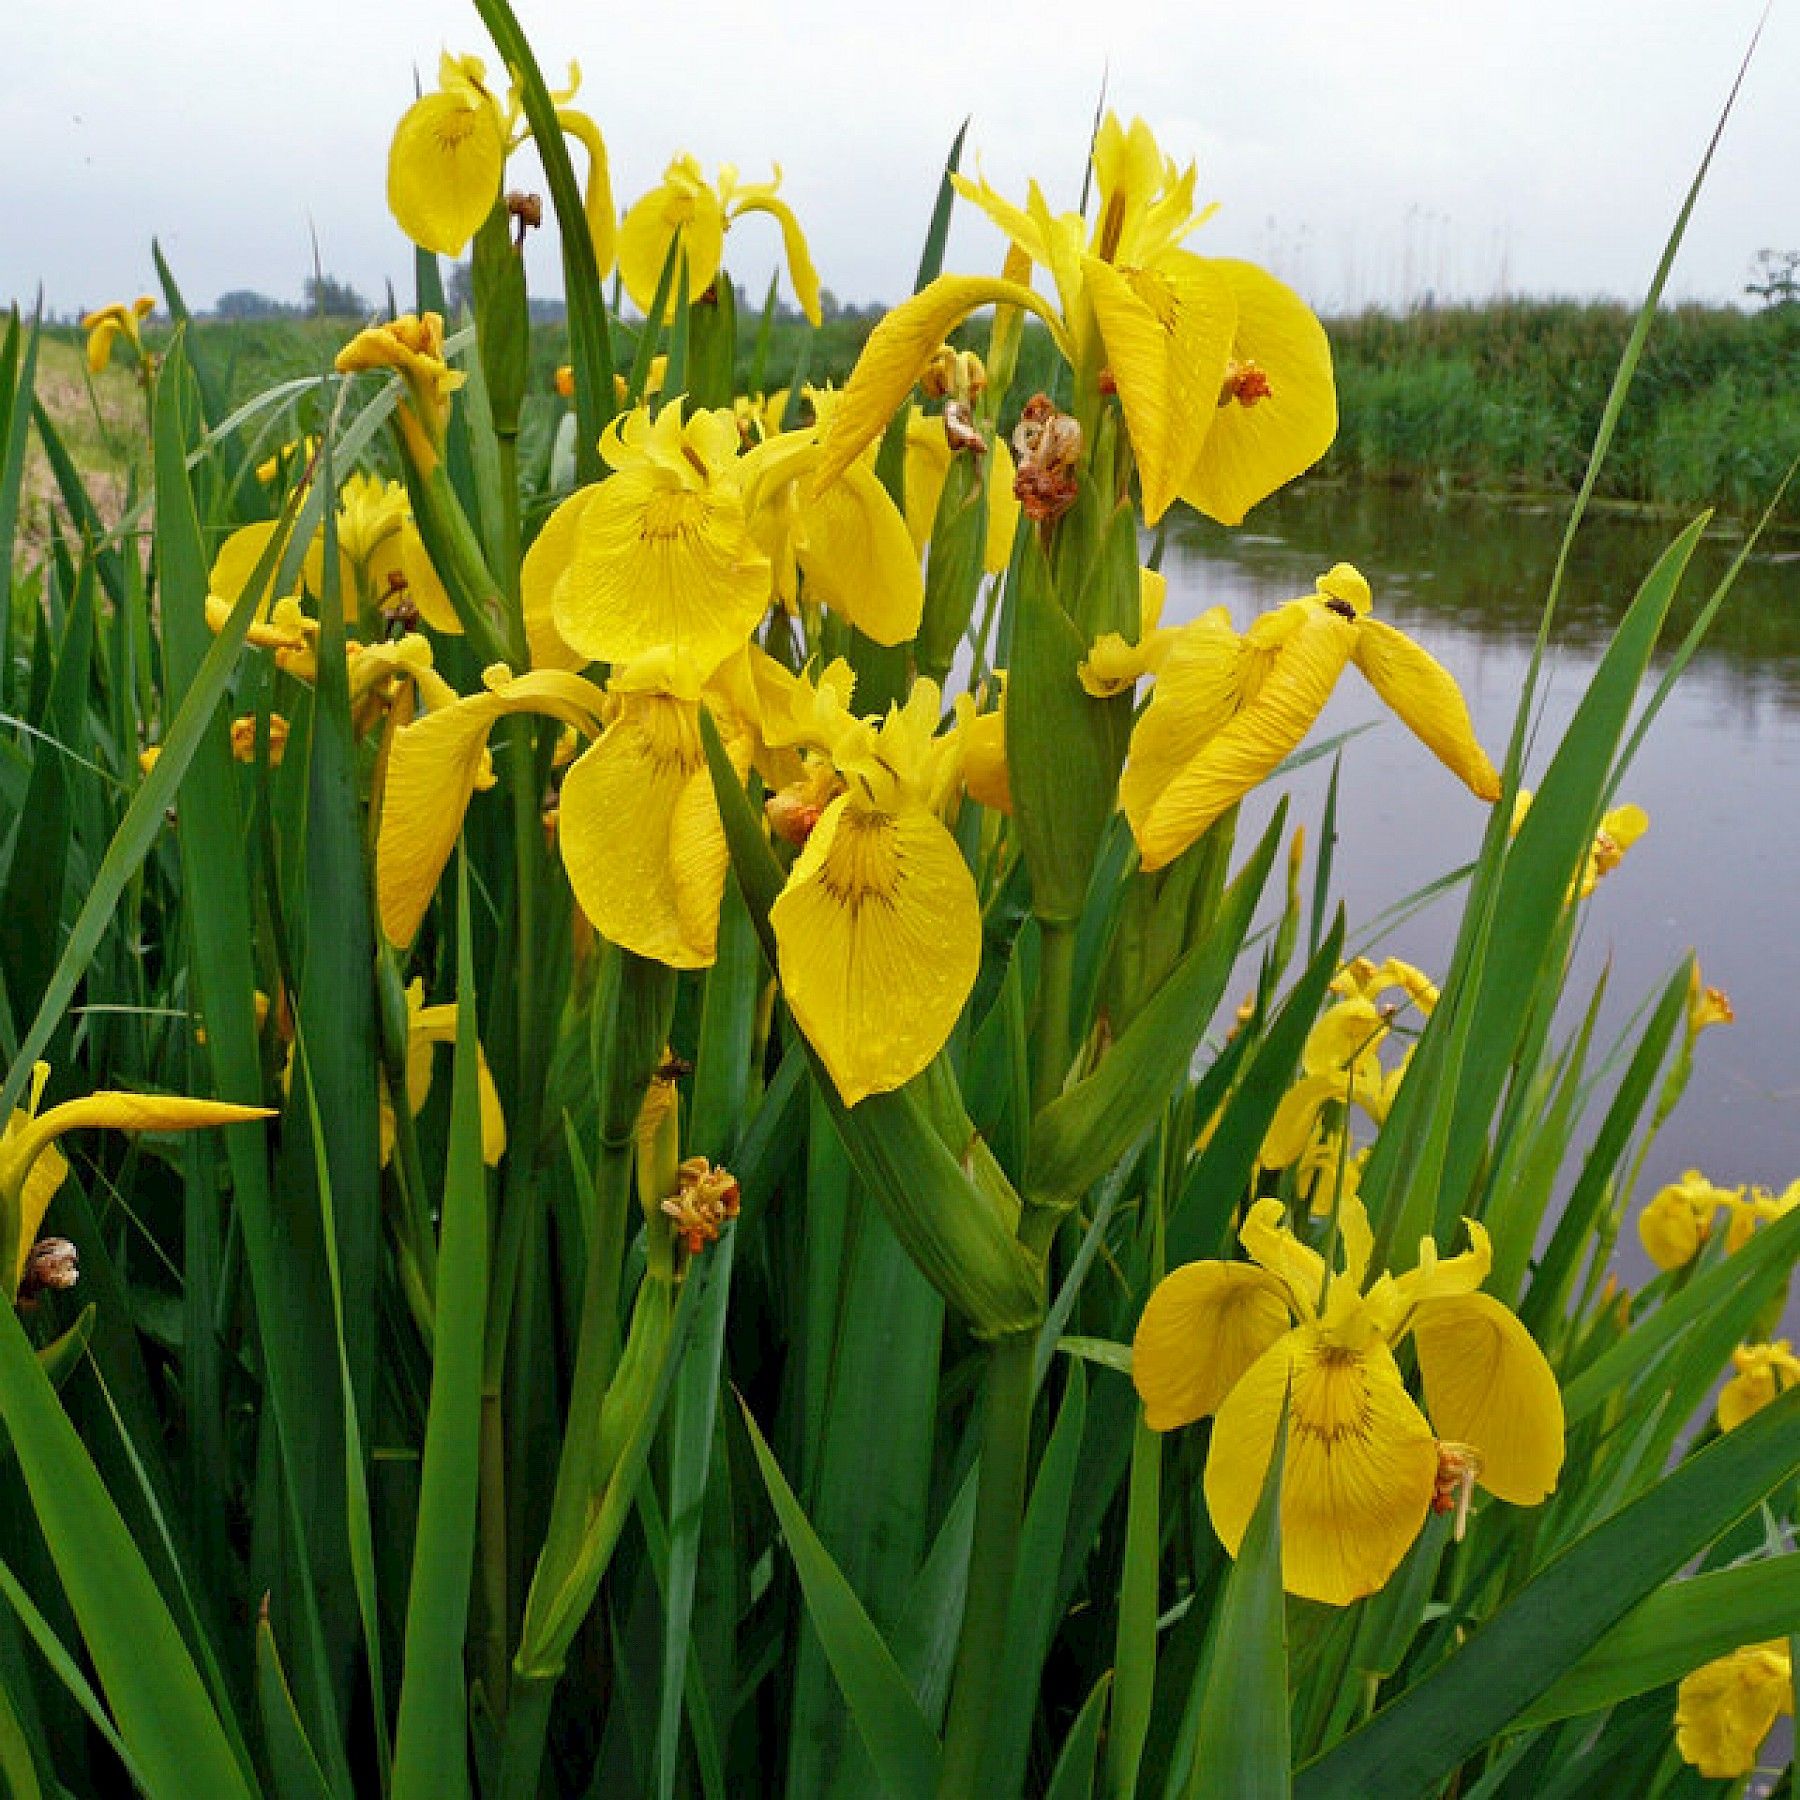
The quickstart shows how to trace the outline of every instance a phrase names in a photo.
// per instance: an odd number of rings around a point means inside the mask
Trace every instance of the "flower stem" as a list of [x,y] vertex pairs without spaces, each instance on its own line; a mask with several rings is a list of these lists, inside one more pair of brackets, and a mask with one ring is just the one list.
[[1025,1497],[1033,1392],[1034,1335],[1025,1333],[998,1340],[990,1349],[979,1479],[967,1595],[954,1677],[938,1792],[944,1800],[978,1793],[989,1717],[1006,1639]]
[[1032,1100],[1034,1115],[1060,1093],[1070,1065],[1075,935],[1073,926],[1039,919],[1040,947],[1037,1005],[1031,1044]]

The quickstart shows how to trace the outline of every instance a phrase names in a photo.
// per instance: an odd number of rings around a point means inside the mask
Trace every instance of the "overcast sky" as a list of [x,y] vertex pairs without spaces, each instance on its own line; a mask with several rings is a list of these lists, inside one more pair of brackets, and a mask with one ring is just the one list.
[[[1440,295],[1640,293],[1762,8],[1760,0],[1267,0],[1230,7],[1187,0],[1100,0],[1081,8],[1048,0],[779,0],[760,8],[711,0],[517,0],[548,73],[579,57],[586,77],[582,100],[607,135],[621,205],[653,185],[669,155],[684,148],[757,177],[778,160],[827,286],[847,302],[896,298],[908,289],[939,166],[957,123],[971,113],[970,145],[1003,192],[1037,174],[1058,204],[1074,205],[1090,115],[1104,70],[1113,105],[1149,119],[1167,151],[1200,162],[1200,191],[1223,206],[1194,247],[1261,259],[1327,309]],[[296,298],[318,240],[324,267],[378,298],[388,278],[410,294],[410,258],[383,201],[386,145],[419,68],[431,84],[441,46],[492,55],[472,6],[449,0],[192,0],[148,10],[137,0],[88,0],[9,31],[0,89],[12,152],[0,191],[0,297],[29,298],[40,280],[53,310],[87,307],[150,287],[149,238],[159,235],[193,304],[240,286]],[[1778,0],[1675,276],[1679,295],[1735,299],[1759,248],[1800,246],[1800,2]],[[732,234],[727,266],[757,289],[773,263],[773,224],[753,217]],[[951,268],[994,269],[998,240],[973,216],[952,237]],[[533,288],[557,288],[555,252],[542,242],[533,255]]]

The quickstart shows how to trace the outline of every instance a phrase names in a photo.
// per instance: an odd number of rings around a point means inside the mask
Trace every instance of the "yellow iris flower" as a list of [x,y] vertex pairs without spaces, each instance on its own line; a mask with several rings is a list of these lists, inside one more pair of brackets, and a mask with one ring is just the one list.
[[305,434],[301,437],[284,443],[257,465],[255,472],[257,479],[265,485],[274,485],[290,472],[297,478],[305,476],[310,469],[319,445],[319,438],[314,434]]
[[[1554,1489],[1564,1455],[1563,1410],[1555,1376],[1527,1330],[1502,1303],[1478,1291],[1492,1264],[1487,1232],[1470,1220],[1471,1250],[1445,1259],[1426,1238],[1414,1271],[1367,1280],[1374,1238],[1360,1200],[1341,1202],[1343,1268],[1336,1273],[1284,1224],[1281,1203],[1265,1199],[1252,1205],[1239,1236],[1252,1262],[1200,1261],[1173,1271],[1152,1293],[1135,1336],[1133,1371],[1150,1429],[1164,1432],[1216,1412],[1204,1483],[1212,1524],[1235,1556],[1261,1491],[1285,1400],[1290,1417],[1281,1527],[1285,1587],[1297,1595],[1340,1606],[1382,1587],[1416,1539],[1438,1491],[1441,1449],[1490,1493],[1515,1505],[1536,1504]],[[1411,1334],[1431,1423],[1405,1390],[1393,1351]]]
[[[416,527],[404,485],[357,471],[340,488],[338,512],[339,586],[345,619],[355,622],[363,605],[377,612],[406,601],[431,628],[454,636],[463,629]],[[209,576],[210,596],[231,606],[240,597],[281,526],[278,521],[259,521],[232,531],[216,553]],[[302,589],[316,598],[324,593],[323,530],[313,536],[300,567]],[[273,593],[275,571],[271,569],[249,641],[257,644],[256,628],[270,623],[275,603]]]
[[[1578,881],[1571,886],[1569,900],[1587,899],[1593,893],[1600,880],[1617,868],[1631,848],[1647,831],[1650,821],[1643,807],[1628,803],[1606,811],[1597,829]],[[1535,798],[1532,789],[1521,789],[1517,794],[1509,832],[1516,836]]]
[[671,400],[653,420],[643,407],[611,421],[601,442],[601,455],[615,473],[605,481],[580,489],[553,512],[524,562],[521,581],[528,640],[537,666],[576,667],[589,660],[624,664],[652,650],[671,650],[704,678],[747,639],[769,604],[771,570],[749,531],[737,426],[730,410],[697,411],[684,422],[680,405]]
[[90,1127],[130,1131],[176,1132],[272,1117],[270,1109],[183,1097],[100,1091],[38,1111],[50,1072],[48,1064],[37,1063],[26,1105],[16,1110],[0,1132],[0,1206],[17,1227],[11,1290],[15,1293],[47,1210],[68,1175],[68,1165],[54,1141],[71,1130]]
[[1329,346],[1318,320],[1293,292],[1251,263],[1198,257],[1181,246],[1212,212],[1194,205],[1195,172],[1164,157],[1142,120],[1126,126],[1109,112],[1096,138],[1092,165],[1099,210],[1091,233],[1079,214],[1054,215],[1035,182],[1022,208],[981,182],[955,176],[957,190],[987,213],[1025,260],[1051,272],[1061,307],[1054,311],[1022,281],[943,275],[887,315],[869,339],[832,428],[819,481],[826,484],[881,432],[946,336],[972,312],[991,304],[1037,313],[1074,369],[1106,375],[1117,392],[1141,481],[1146,520],[1153,525],[1179,496],[1224,524],[1239,524],[1249,508],[1319,460],[1336,434],[1337,412]]
[[782,988],[797,1022],[821,1057],[846,1105],[902,1085],[926,1068],[947,1040],[973,985],[980,961],[981,923],[978,893],[955,839],[938,814],[955,796],[962,775],[963,732],[938,733],[940,695],[935,683],[922,679],[882,723],[845,717],[827,732],[829,761],[846,786],[824,809],[771,912]]
[[1728,1432],[1735,1429],[1800,1381],[1800,1358],[1796,1358],[1787,1338],[1768,1343],[1739,1345],[1732,1353],[1733,1376],[1723,1386],[1717,1400],[1716,1415],[1720,1430]]
[[[679,239],[686,259],[688,292],[695,299],[714,283],[722,262],[725,237],[731,226],[749,212],[762,212],[774,218],[780,227],[789,277],[802,310],[815,327],[821,323],[820,281],[798,218],[778,193],[782,173],[778,166],[767,183],[743,183],[732,166],[722,165],[716,184],[708,181],[697,158],[685,153],[670,160],[660,185],[639,199],[627,212],[618,233],[618,262],[627,293],[646,316],[651,309],[671,246]],[[676,296],[672,287],[668,300],[668,317],[672,319]]]
[[1303,1049],[1300,1079],[1282,1096],[1258,1157],[1264,1168],[1279,1169],[1296,1162],[1309,1147],[1322,1109],[1333,1102],[1360,1105],[1378,1124],[1384,1121],[1398,1077],[1389,1078],[1376,1053],[1389,1032],[1389,1020],[1372,1000],[1358,996],[1335,1004],[1312,1026]]
[[1320,579],[1317,592],[1264,614],[1240,637],[1220,608],[1139,646],[1138,673],[1157,670],[1152,699],[1133,730],[1119,794],[1147,872],[1169,864],[1295,750],[1322,711],[1344,669],[1353,662],[1396,716],[1479,798],[1490,802],[1499,796],[1500,779],[1477,739],[1462,695],[1449,671],[1406,635],[1370,614],[1369,584],[1351,565],[1341,563]]
[[[406,991],[408,1033],[405,1060],[405,1084],[408,1109],[416,1118],[427,1102],[434,1075],[436,1046],[456,1043],[457,1003],[424,1005],[422,978],[413,980]],[[498,1165],[507,1143],[504,1114],[486,1059],[479,1046],[477,1072],[483,1161],[490,1166]],[[385,1166],[391,1158],[396,1128],[391,1100],[384,1081],[379,1097],[380,1162]]]
[[392,370],[400,375],[406,387],[397,416],[409,457],[424,478],[438,466],[453,394],[466,380],[465,372],[450,368],[445,359],[442,315],[429,311],[422,315],[404,315],[388,323],[363,329],[338,354],[333,365],[339,374]]
[[1646,1251],[1662,1270],[1677,1270],[1693,1260],[1709,1239],[1722,1211],[1727,1217],[1724,1245],[1728,1254],[1743,1248],[1760,1226],[1777,1220],[1800,1205],[1800,1181],[1794,1182],[1780,1196],[1761,1186],[1749,1191],[1742,1185],[1730,1190],[1716,1185],[1691,1168],[1676,1182],[1661,1188],[1639,1214],[1638,1233]]
[[81,328],[86,334],[86,358],[89,371],[96,375],[108,368],[115,342],[122,338],[130,343],[136,351],[142,352],[141,323],[154,309],[156,303],[152,296],[144,295],[129,303],[115,302],[87,314],[80,320]]
[[1753,1771],[1758,1749],[1780,1715],[1794,1712],[1791,1649],[1787,1639],[1777,1639],[1741,1648],[1694,1671],[1680,1682],[1675,1720],[1677,1746],[1682,1758],[1709,1779],[1736,1779]]
[[[390,210],[406,235],[420,247],[440,255],[459,257],[500,197],[507,157],[529,136],[515,85],[504,102],[487,86],[485,65],[474,56],[453,57],[447,52],[440,57],[439,90],[414,102],[398,123],[389,152],[387,194]],[[606,146],[596,123],[568,105],[580,85],[579,66],[571,64],[568,88],[554,94],[561,130],[581,142],[590,159],[583,203],[601,277],[612,268],[616,222]]]

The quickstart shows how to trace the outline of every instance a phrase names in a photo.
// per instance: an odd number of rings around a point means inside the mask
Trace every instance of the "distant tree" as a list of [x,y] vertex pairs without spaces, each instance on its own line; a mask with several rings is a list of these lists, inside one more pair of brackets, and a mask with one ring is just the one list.
[[219,296],[215,306],[216,315],[222,319],[238,321],[281,318],[294,315],[298,309],[290,303],[283,302],[255,290],[232,290]]
[[1764,249],[1758,253],[1753,266],[1753,278],[1746,284],[1745,293],[1761,300],[1767,308],[1800,301],[1800,250],[1777,251],[1772,249]]
[[449,271],[445,285],[446,299],[449,311],[453,317],[462,311],[473,309],[473,292],[472,263],[467,260],[453,264]]
[[359,318],[367,316],[372,310],[370,303],[349,284],[326,273],[307,277],[304,287],[306,310],[318,316],[332,318]]

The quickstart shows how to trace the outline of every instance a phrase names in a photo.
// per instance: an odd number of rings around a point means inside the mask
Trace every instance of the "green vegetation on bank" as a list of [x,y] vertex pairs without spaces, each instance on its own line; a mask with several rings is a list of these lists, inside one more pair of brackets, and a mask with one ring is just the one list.
[[[1513,300],[1478,305],[1367,313],[1326,321],[1336,358],[1341,420],[1339,440],[1317,473],[1320,478],[1426,488],[1540,495],[1574,491],[1587,460],[1598,415],[1630,327],[1631,312],[1613,303]],[[1653,333],[1599,489],[1604,499],[1673,510],[1709,505],[1747,516],[1758,512],[1800,450],[1800,302],[1755,311],[1694,305],[1669,309]],[[353,325],[342,319],[202,320],[197,354],[212,363],[233,404],[280,381],[324,372]],[[47,407],[84,449],[82,464],[121,486],[129,434],[117,426],[134,411],[128,374],[113,370],[96,385],[99,420],[85,390],[76,332],[46,334]],[[845,312],[812,333],[796,315],[775,322],[764,359],[764,386],[781,386],[802,368],[808,381],[843,382],[876,320],[872,313]],[[541,323],[532,332],[531,391],[550,397],[555,368],[568,357],[566,329]],[[1021,384],[1053,362],[1048,343],[1028,332]],[[738,386],[749,384],[757,350],[748,317],[740,336]]]

